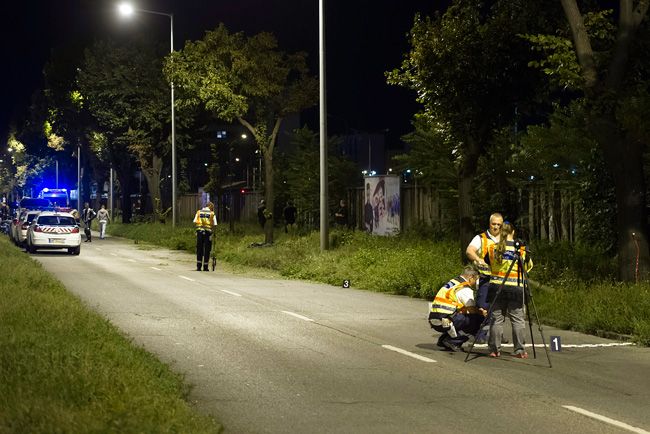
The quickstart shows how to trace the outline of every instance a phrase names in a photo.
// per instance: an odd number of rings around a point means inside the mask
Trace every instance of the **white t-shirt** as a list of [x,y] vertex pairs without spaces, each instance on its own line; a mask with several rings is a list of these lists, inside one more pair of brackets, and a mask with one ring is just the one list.
[[[472,240],[469,245],[473,247],[478,251],[481,247],[481,238],[480,234],[475,236]],[[492,236],[489,231],[487,231],[487,235],[494,243],[498,243],[500,239],[500,236]]]
[[456,292],[456,297],[458,301],[467,307],[474,306],[476,305],[473,292],[470,287],[465,286]]

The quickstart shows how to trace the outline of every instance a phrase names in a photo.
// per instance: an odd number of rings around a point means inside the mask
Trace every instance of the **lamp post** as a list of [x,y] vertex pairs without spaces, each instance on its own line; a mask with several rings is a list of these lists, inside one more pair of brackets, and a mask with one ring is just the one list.
[[[172,181],[172,226],[176,227],[177,217],[176,192],[177,179],[176,172],[176,160],[175,137],[175,116],[174,93],[174,84],[172,80],[170,83],[171,95],[171,135]],[[119,5],[119,12],[124,16],[129,16],[136,12],[139,13],[146,13],[156,15],[167,16],[170,20],[170,53],[173,53],[174,49],[173,28],[173,14],[141,9],[136,9],[131,5],[127,3],[123,3]]]
[[328,192],[327,133],[326,87],[325,39],[324,6],[324,0],[319,0],[319,91],[320,95],[319,102],[320,126],[320,251],[328,250],[329,246],[328,207]]

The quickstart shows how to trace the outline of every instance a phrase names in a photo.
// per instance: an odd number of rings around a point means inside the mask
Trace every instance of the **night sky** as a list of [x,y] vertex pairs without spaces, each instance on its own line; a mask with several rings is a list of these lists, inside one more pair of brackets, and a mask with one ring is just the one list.
[[[418,107],[411,92],[405,89],[387,85],[383,72],[398,66],[408,46],[406,37],[416,12],[430,14],[446,2],[429,0],[377,1],[355,0],[326,0],[327,69],[329,132],[341,134],[357,130],[372,132],[388,128],[396,138],[408,131],[411,117]],[[167,44],[169,40],[169,21],[167,17],[141,14],[126,21],[116,13],[116,1],[96,0],[19,1],[3,5],[5,16],[2,32],[5,57],[0,125],[1,137],[5,137],[12,115],[23,112],[29,103],[32,94],[41,84],[43,67],[53,48],[70,43],[91,43],[93,39],[128,37],[130,32],[149,32]],[[185,40],[199,40],[205,31],[213,29],[222,21],[230,31],[243,31],[250,35],[262,31],[274,32],[283,51],[308,51],[311,71],[316,76],[318,72],[318,0],[142,0],[133,3],[135,7],[174,14],[174,49],[181,49]]]

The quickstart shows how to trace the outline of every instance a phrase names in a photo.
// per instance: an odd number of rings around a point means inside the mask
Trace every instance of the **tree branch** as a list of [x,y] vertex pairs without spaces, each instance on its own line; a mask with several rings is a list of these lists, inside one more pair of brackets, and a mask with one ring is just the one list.
[[585,27],[583,18],[577,5],[576,0],[561,0],[565,15],[570,25],[577,57],[582,70],[582,74],[587,89],[594,88],[597,83],[598,79],[593,53],[588,34]]

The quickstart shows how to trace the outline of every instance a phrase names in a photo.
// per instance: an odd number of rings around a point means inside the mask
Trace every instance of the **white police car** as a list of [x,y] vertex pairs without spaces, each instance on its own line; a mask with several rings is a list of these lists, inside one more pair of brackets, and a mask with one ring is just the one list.
[[41,249],[67,249],[70,254],[79,255],[81,242],[81,238],[79,226],[72,214],[63,212],[42,211],[32,222],[27,231],[26,247],[28,252],[33,253]]

